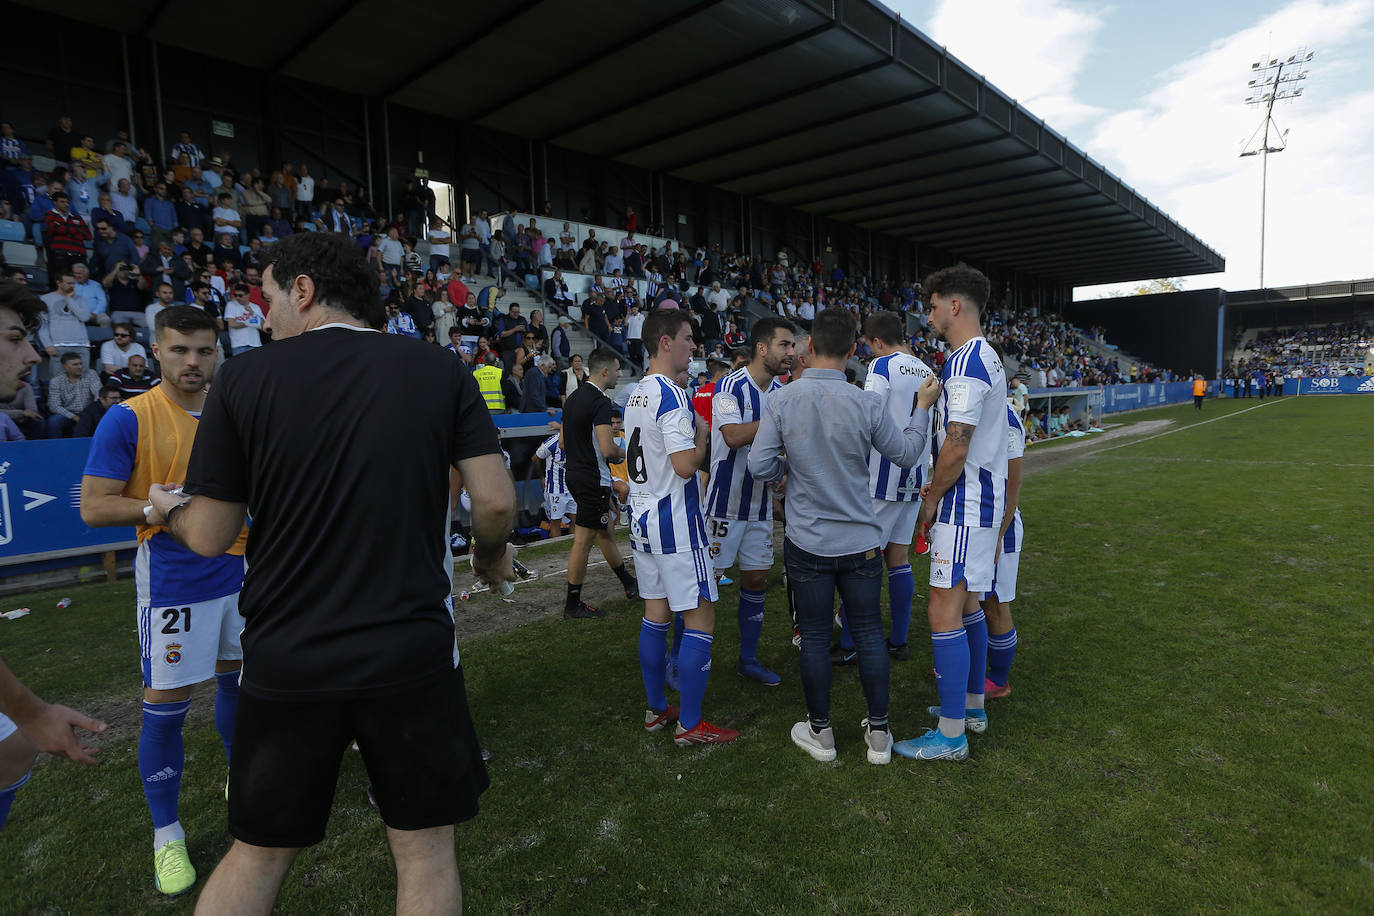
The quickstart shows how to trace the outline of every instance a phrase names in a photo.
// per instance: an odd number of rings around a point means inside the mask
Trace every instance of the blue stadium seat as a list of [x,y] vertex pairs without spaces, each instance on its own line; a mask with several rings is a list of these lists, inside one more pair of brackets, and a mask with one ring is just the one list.
[[27,268],[34,267],[38,262],[37,250],[31,245],[18,241],[3,241],[3,252],[5,260],[11,267]]
[[145,233],[145,236],[151,232],[151,227],[147,220],[140,215],[135,222],[135,228],[140,231]]
[[27,234],[22,223],[17,221],[4,220],[0,222],[0,241],[12,241],[21,242],[27,240]]

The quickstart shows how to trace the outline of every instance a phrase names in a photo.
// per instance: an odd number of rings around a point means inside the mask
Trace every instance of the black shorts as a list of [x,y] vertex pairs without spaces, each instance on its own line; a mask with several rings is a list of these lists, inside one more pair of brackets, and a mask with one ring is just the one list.
[[461,259],[464,263],[477,264],[480,262],[481,254],[481,248],[476,248],[472,249],[466,248],[461,248]]
[[342,758],[353,740],[357,740],[383,821],[393,829],[414,830],[455,824],[476,816],[479,796],[490,784],[469,710],[461,668],[454,668],[401,693],[359,698],[295,701],[267,700],[242,692],[238,701],[229,789],[228,822],[231,835],[248,844],[266,847],[307,847],[324,839]]
[[610,508],[612,500],[612,491],[600,484],[599,480],[593,483],[567,478],[568,488],[576,503],[577,509],[574,520],[576,526],[600,531],[610,526]]

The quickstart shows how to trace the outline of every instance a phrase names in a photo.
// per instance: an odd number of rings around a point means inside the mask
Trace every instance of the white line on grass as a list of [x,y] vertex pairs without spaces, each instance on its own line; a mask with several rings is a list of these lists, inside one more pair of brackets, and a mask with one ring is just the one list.
[[1194,429],[1201,426],[1238,416],[1242,414],[1278,403],[1280,401],[1276,399],[1221,416],[1175,428],[1124,443],[1095,450],[1089,454],[1096,455],[1106,452],[1139,444],[1179,432]]
[[[1309,468],[1317,466],[1310,462],[1275,460],[1259,460],[1228,458],[1201,458],[1161,456],[1114,456],[1114,460],[1121,460],[1168,463],[1240,465],[1253,466],[1287,466]],[[1366,463],[1345,463],[1341,464],[1321,463],[1320,468],[1374,469],[1374,464]]]

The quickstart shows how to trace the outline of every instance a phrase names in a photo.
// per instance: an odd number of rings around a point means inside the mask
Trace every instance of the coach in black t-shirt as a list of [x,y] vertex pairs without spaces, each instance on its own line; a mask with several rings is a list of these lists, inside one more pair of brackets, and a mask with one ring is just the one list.
[[565,455],[565,480],[577,506],[572,544],[568,564],[568,588],[564,612],[564,618],[601,617],[604,613],[582,601],[581,593],[592,542],[596,539],[608,563],[623,585],[627,598],[637,596],[637,582],[627,571],[613,538],[611,508],[611,478],[606,461],[623,461],[623,451],[615,444],[612,429],[612,402],[604,393],[614,388],[619,375],[620,358],[609,349],[596,349],[587,359],[588,379],[564,400],[562,439]]
[[460,472],[473,499],[474,573],[494,585],[513,576],[506,540],[513,512],[513,489],[489,413],[468,370],[446,350],[400,336],[375,333],[383,318],[374,274],[345,236],[304,232],[274,244],[262,284],[276,343],[233,359],[218,373],[200,422],[182,496],[160,489],[153,495],[155,520],[165,517],[173,535],[202,556],[222,554],[248,512],[253,519],[247,549],[249,568],[241,598],[244,662],[229,791],[229,828],[236,840],[202,892],[201,903],[218,912],[234,905],[266,913],[299,849],[322,840],[343,752],[356,738],[366,764],[398,870],[398,910],[421,903],[455,911],[461,902],[453,824],[472,817],[488,781],[468,709],[453,627],[447,520],[451,468]]

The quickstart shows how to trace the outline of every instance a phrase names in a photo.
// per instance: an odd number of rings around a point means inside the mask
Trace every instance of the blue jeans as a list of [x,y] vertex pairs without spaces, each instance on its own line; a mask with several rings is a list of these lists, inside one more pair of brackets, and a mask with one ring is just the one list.
[[870,716],[887,719],[889,703],[889,660],[880,609],[880,595],[884,564],[882,551],[877,547],[864,553],[837,557],[820,557],[799,548],[789,540],[784,541],[784,562],[797,606],[797,622],[802,634],[800,670],[809,719],[818,727],[829,725],[832,666],[829,654],[835,591],[839,592],[857,648],[859,676]]

